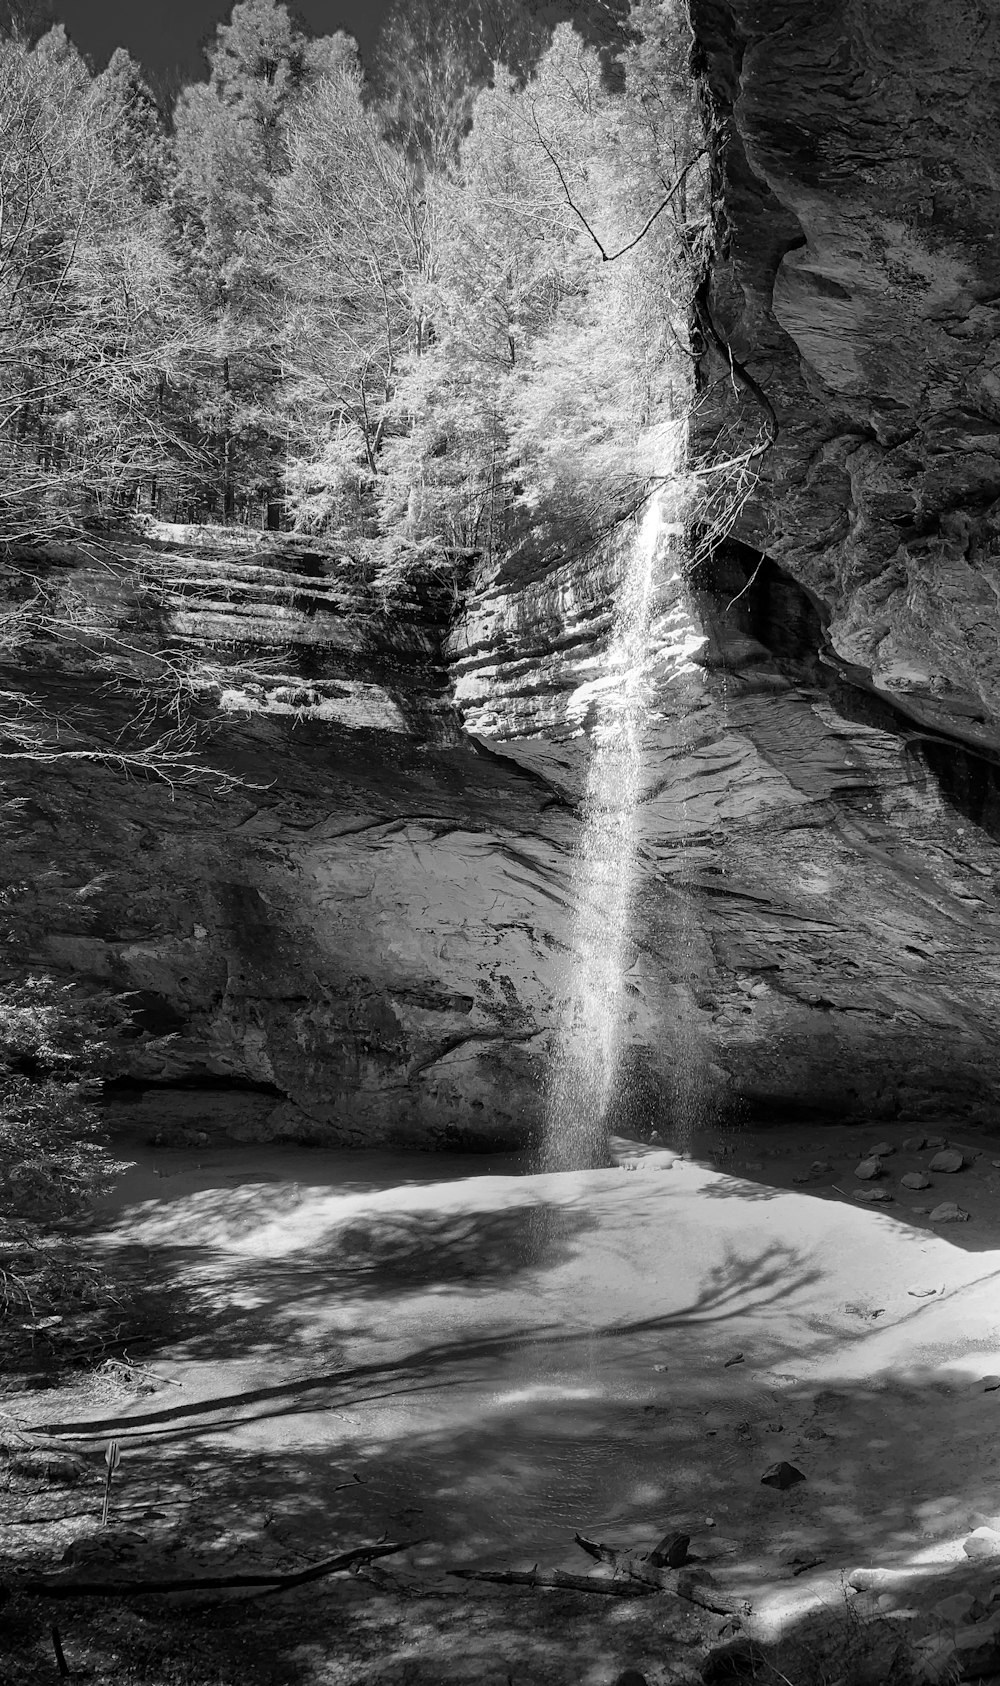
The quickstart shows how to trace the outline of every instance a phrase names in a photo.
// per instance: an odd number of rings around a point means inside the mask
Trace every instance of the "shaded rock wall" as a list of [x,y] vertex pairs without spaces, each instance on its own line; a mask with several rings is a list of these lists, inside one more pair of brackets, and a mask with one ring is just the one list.
[[[895,699],[915,721],[995,751],[998,746],[1000,513],[1000,17],[992,5],[891,0],[691,0],[696,53],[715,130],[715,182],[720,238],[710,295],[714,320],[778,412],[779,438],[737,529],[739,537],[783,562],[828,608],[830,652],[856,669],[854,678]],[[728,374],[719,370],[714,393],[726,404]],[[707,400],[704,428],[711,432],[713,399]]]

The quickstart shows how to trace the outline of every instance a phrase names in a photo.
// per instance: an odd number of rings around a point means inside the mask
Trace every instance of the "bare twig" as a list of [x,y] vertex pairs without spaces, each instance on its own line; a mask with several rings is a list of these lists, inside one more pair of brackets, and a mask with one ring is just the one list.
[[130,1359],[126,1351],[123,1351],[123,1357],[119,1359],[112,1357],[108,1357],[105,1362],[131,1372],[136,1371],[178,1388],[183,1388],[184,1384],[176,1379],[167,1377],[149,1368]]

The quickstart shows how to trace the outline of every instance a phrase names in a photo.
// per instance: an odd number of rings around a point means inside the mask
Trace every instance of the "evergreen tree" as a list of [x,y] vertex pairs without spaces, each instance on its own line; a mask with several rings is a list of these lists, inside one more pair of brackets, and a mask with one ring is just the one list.
[[0,450],[4,464],[0,524],[7,532],[49,526],[71,512],[112,511],[133,500],[142,483],[162,479],[181,443],[162,403],[163,389],[191,331],[168,251],[163,213],[143,199],[133,148],[105,108],[106,89],[96,84],[61,29],[42,37],[32,52],[22,40],[0,40],[0,187],[5,214],[0,234]]
[[311,524],[328,520],[342,496],[353,508],[349,524],[365,526],[391,414],[399,367],[409,352],[419,349],[426,327],[423,299],[434,261],[426,198],[408,161],[382,138],[378,116],[364,101],[360,71],[348,64],[324,77],[310,98],[300,103],[287,123],[289,171],[276,186],[265,251],[275,336],[281,348],[289,429],[296,445],[291,468],[293,502],[299,520]]
[[171,184],[172,163],[165,119],[139,64],[120,46],[112,55],[105,69],[94,80],[92,96],[92,107],[114,161],[134,185],[143,201],[148,204],[160,204],[165,198]]
[[174,195],[174,217],[186,271],[213,326],[215,374],[203,393],[197,416],[215,462],[218,509],[226,521],[234,519],[238,504],[272,503],[280,481],[285,443],[273,426],[281,371],[259,303],[256,247],[268,226],[275,189],[288,168],[285,122],[325,65],[351,53],[345,36],[309,44],[278,0],[240,0],[208,49],[209,81],[184,90],[175,112],[177,183]]

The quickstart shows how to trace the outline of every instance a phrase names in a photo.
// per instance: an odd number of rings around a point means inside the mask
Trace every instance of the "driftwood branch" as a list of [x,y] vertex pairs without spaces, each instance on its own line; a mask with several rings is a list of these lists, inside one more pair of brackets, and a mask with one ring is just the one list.
[[738,1617],[748,1615],[750,1607],[746,1601],[732,1597],[717,1587],[708,1572],[700,1568],[685,1570],[669,1566],[668,1557],[685,1555],[689,1536],[681,1534],[668,1535],[648,1554],[617,1547],[591,1540],[577,1533],[574,1540],[588,1556],[615,1569],[614,1578],[576,1575],[559,1570],[542,1570],[536,1566],[530,1570],[500,1569],[493,1570],[454,1569],[447,1572],[453,1577],[490,1583],[582,1592],[615,1597],[641,1597],[666,1591],[714,1614]]
[[644,1584],[655,1590],[673,1590],[673,1573],[651,1563],[644,1554],[590,1540],[579,1534],[574,1534],[574,1540],[588,1555],[597,1561],[611,1566],[621,1575]]
[[659,1589],[655,1586],[631,1579],[601,1579],[589,1576],[579,1576],[559,1570],[541,1570],[536,1567],[530,1570],[486,1570],[456,1569],[447,1571],[451,1577],[501,1584],[521,1585],[551,1589],[568,1590],[621,1597],[640,1597],[650,1595]]
[[401,1552],[421,1542],[410,1541],[353,1548],[295,1572],[283,1574],[276,1572],[215,1577],[195,1577],[140,1581],[90,1582],[63,1580],[35,1580],[21,1583],[18,1590],[28,1595],[60,1599],[90,1597],[128,1597],[192,1591],[209,1591],[239,1588],[259,1588],[263,1593],[284,1591],[376,1559]]
[[574,1540],[588,1555],[599,1561],[610,1565],[623,1575],[652,1590],[668,1591],[705,1610],[721,1615],[740,1616],[748,1613],[748,1602],[730,1596],[720,1589],[706,1570],[669,1568],[665,1563],[658,1564],[654,1560],[660,1553],[660,1547],[648,1555],[592,1541],[577,1533]]

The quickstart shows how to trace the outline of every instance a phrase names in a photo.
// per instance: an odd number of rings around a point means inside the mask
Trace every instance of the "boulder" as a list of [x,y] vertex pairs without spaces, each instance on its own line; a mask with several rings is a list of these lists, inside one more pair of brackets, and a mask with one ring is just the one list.
[[1000,1670],[1000,1613],[957,1630],[954,1636],[954,1655],[961,1679],[972,1679],[977,1676],[993,1674]]
[[964,1153],[959,1149],[951,1147],[939,1152],[930,1160],[929,1169],[934,1172],[953,1174],[962,1170],[966,1162]]
[[973,1559],[991,1559],[1000,1558],[1000,1534],[990,1527],[982,1526],[975,1529],[963,1543],[963,1550],[966,1556]]
[[910,1662],[910,1675],[914,1686],[953,1686],[958,1677],[954,1637],[950,1634],[937,1633],[916,1641],[912,1648]]
[[877,1157],[868,1157],[861,1160],[854,1170],[854,1177],[863,1180],[870,1180],[878,1178],[884,1174],[884,1169],[881,1160]]
[[957,1629],[979,1621],[987,1614],[987,1607],[974,1591],[967,1590],[949,1595],[934,1605],[931,1613],[936,1621],[944,1625]]

